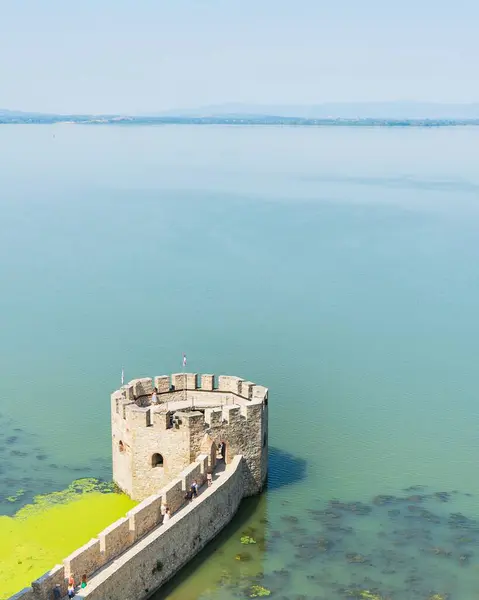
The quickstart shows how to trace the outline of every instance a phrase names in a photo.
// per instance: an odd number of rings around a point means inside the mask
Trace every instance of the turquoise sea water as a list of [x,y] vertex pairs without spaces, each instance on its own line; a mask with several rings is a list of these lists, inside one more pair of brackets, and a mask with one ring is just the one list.
[[[473,128],[413,129],[319,128],[3,126],[0,130],[0,365],[0,511],[9,515],[38,493],[62,488],[82,476],[110,477],[109,393],[119,385],[122,365],[128,378],[179,371],[185,351],[192,371],[237,374],[270,387],[271,487],[258,503],[253,501],[223,538],[167,591],[173,599],[245,597],[251,584],[261,582],[273,591],[272,597],[343,598],[357,589],[378,589],[395,599],[427,598],[431,592],[450,593],[452,598],[473,599],[479,582],[478,382],[479,324],[476,313],[479,299],[479,173],[476,159],[479,131]],[[436,497],[377,506],[371,500],[380,493],[403,497],[455,491],[445,503]],[[242,530],[252,526],[259,541],[247,562],[235,560]],[[367,504],[369,514],[334,508],[334,514],[322,512],[332,499]],[[26,492],[16,504],[4,500],[20,488]],[[449,515],[460,512],[477,522],[461,522]],[[347,562],[350,553],[364,555],[365,562]],[[414,485],[425,489],[403,492]]]

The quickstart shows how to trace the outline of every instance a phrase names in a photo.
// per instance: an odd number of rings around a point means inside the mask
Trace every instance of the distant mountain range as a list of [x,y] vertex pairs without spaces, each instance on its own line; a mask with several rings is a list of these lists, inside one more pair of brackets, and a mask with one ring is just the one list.
[[479,103],[461,104],[450,104],[423,102],[365,102],[363,103],[328,103],[313,105],[264,105],[229,103],[190,109],[181,109],[165,111],[157,114],[157,116],[209,117],[262,117],[266,116],[291,117],[310,119],[454,119],[479,119]]
[[295,125],[331,125],[424,126],[470,124],[479,125],[479,103],[463,104],[451,104],[408,102],[373,102],[371,103],[331,103],[307,106],[303,105],[269,105],[229,104],[214,105],[195,109],[179,109],[144,115],[86,114],[51,114],[0,109],[0,124],[46,124],[59,123],[98,124],[231,124],[272,125],[276,124]]

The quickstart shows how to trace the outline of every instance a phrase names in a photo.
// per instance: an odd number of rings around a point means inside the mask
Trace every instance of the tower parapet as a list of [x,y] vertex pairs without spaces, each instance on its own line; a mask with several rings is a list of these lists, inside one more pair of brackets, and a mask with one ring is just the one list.
[[[245,462],[245,495],[252,495],[260,492],[266,482],[268,454],[268,388],[235,376],[188,373],[177,373],[149,378],[134,379],[111,395],[111,406],[113,471],[114,481],[133,499],[141,501],[172,481],[203,452],[216,459],[216,451],[220,444],[224,443],[224,458],[227,464],[237,455],[243,455]],[[152,404],[151,394],[157,388],[157,404]]]

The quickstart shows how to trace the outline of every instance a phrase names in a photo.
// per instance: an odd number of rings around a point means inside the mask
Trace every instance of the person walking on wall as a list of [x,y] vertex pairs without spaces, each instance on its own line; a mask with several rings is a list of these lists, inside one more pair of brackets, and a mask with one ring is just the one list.
[[81,585],[81,589],[82,589],[86,588],[87,584],[87,577],[85,573],[83,576],[82,574]]
[[69,583],[68,588],[68,598],[72,599],[75,595],[75,590],[74,585],[73,585]]
[[158,404],[158,395],[157,397],[158,391],[156,387],[155,387],[151,396],[151,400],[152,404]]
[[223,442],[221,442],[218,449],[220,454],[221,460],[225,461],[225,449],[226,451],[225,443]]
[[165,513],[163,521],[163,523],[165,523],[169,521],[171,517],[170,509],[167,506]]
[[212,472],[210,468],[207,472],[207,484],[209,488],[212,484]]
[[195,499],[198,495],[198,484],[196,480],[194,480],[191,485],[191,489],[190,487],[193,496]]

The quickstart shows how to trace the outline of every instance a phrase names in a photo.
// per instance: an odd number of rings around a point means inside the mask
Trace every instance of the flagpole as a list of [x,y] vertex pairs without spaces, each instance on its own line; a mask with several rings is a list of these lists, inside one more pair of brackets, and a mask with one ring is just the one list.
[[183,352],[182,367],[182,377],[184,388],[184,394],[183,394],[185,402],[187,399],[187,389],[185,373],[186,360],[186,356]]

